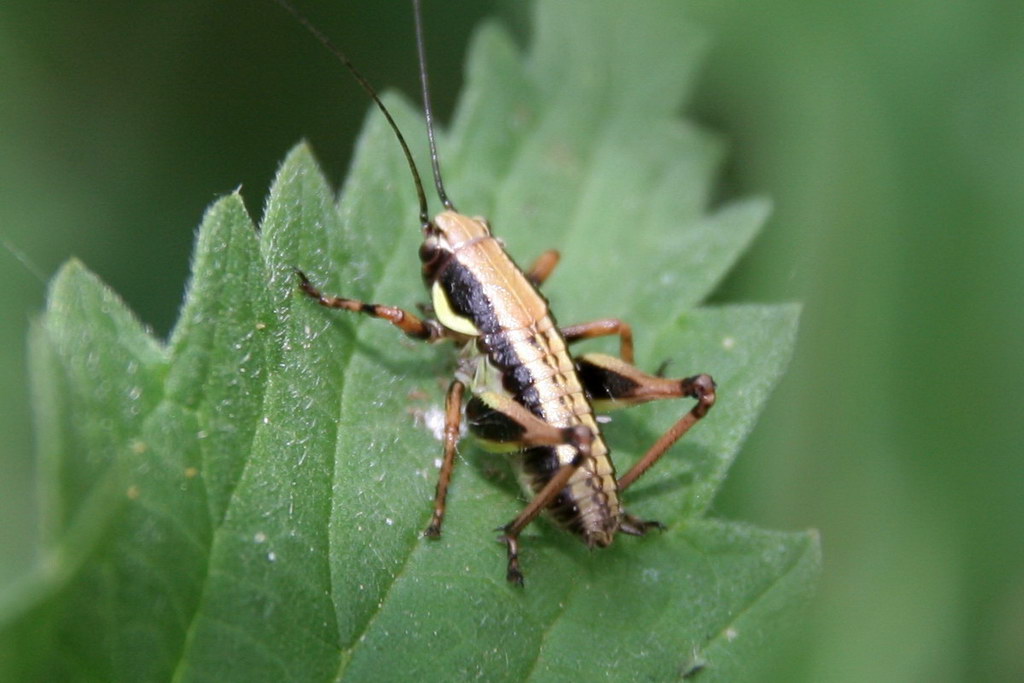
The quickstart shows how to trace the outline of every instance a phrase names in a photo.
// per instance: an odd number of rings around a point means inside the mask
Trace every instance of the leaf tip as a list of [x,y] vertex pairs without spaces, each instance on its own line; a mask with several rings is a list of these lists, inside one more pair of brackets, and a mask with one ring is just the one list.
[[48,302],[51,308],[55,302],[59,301],[82,286],[94,286],[100,284],[99,278],[77,257],[71,257],[61,265],[50,281],[48,292]]
[[318,165],[312,148],[308,140],[304,139],[300,139],[288,152],[281,164],[279,170],[290,166],[299,165]]

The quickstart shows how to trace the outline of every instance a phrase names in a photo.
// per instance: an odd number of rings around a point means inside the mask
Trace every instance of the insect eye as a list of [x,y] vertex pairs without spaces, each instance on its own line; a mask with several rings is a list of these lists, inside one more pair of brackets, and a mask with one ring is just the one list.
[[421,245],[419,251],[419,256],[422,263],[422,274],[425,283],[429,285],[434,281],[438,272],[450,256],[450,252],[443,248],[436,236],[428,236]]
[[419,256],[422,263],[426,264],[436,259],[439,254],[439,247],[436,238],[432,236],[424,240],[419,249]]

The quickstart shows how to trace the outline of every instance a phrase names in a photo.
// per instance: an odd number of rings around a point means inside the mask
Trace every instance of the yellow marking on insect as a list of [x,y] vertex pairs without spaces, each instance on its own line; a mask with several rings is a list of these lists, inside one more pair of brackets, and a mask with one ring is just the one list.
[[475,437],[475,441],[484,449],[491,453],[498,454],[505,454],[518,453],[523,451],[523,447],[521,443],[501,442]]
[[433,307],[438,320],[446,327],[456,332],[470,336],[479,336],[480,332],[471,320],[463,316],[456,314],[452,308],[446,292],[439,282],[435,282],[431,288],[431,295]]

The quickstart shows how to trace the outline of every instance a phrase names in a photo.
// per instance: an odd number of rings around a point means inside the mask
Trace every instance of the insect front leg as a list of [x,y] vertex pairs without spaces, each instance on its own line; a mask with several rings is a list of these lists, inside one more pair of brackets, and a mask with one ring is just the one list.
[[468,401],[466,412],[471,431],[492,450],[516,451],[531,447],[570,445],[576,450],[571,462],[563,463],[550,479],[519,514],[512,521],[500,528],[502,532],[501,541],[506,544],[508,555],[507,580],[518,585],[524,584],[518,558],[518,537],[522,530],[550,505],[590,454],[590,448],[595,436],[587,426],[556,427],[545,422],[508,397],[492,392],[485,392]]
[[363,314],[386,320],[410,337],[431,342],[452,336],[442,325],[435,320],[423,318],[398,307],[367,303],[357,300],[326,295],[313,285],[302,271],[296,270],[300,283],[300,290],[326,308],[340,309]]
[[[624,407],[661,399],[690,397],[698,402],[662,435],[630,470],[618,480],[618,491],[624,490],[643,474],[700,420],[707,414],[716,401],[715,383],[710,375],[700,374],[680,379],[665,378],[646,373],[621,359],[597,353],[583,355],[576,359],[577,370],[586,390],[596,405],[602,408]],[[637,528],[638,521],[626,519],[631,524],[621,527],[625,532],[643,531],[642,526]]]

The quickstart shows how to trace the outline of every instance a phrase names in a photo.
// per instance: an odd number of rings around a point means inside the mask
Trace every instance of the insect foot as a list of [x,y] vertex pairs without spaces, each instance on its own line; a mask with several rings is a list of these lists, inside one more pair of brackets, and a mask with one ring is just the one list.
[[[519,565],[518,554],[518,539],[508,533],[504,533],[498,540],[507,546],[508,558],[508,562],[506,576],[508,582],[521,587],[524,585],[524,578]],[[513,524],[510,524],[502,529],[508,530]]]
[[653,529],[660,531],[664,531],[667,527],[659,521],[651,520],[644,520],[628,513],[623,513],[622,517],[619,524],[619,530],[624,533],[635,536],[643,536]]
[[684,379],[681,386],[684,394],[698,400],[698,405],[694,407],[692,412],[696,418],[703,418],[715,403],[717,385],[711,376],[707,374],[700,374]]

